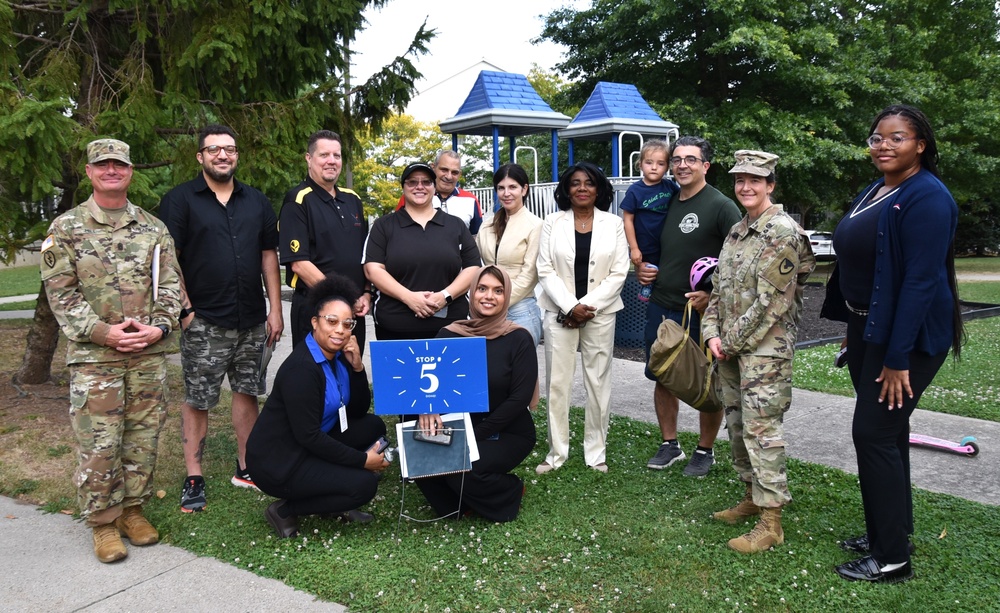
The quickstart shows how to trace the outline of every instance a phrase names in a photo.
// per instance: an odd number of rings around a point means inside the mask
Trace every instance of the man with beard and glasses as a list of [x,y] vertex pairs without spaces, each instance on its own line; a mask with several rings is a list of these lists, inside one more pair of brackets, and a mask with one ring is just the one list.
[[258,415],[257,396],[265,394],[265,378],[260,368],[263,349],[279,341],[283,328],[277,248],[278,242],[277,219],[270,202],[260,191],[233,179],[240,155],[232,128],[211,124],[200,131],[197,158],[203,169],[196,178],[169,191],[160,202],[160,215],[174,239],[186,289],[181,316],[182,323],[181,354],[186,393],[181,412],[182,441],[187,471],[181,497],[181,511],[191,513],[206,508],[205,485],[201,466],[207,433],[208,411],[218,404],[223,378],[228,375],[232,393],[231,413],[239,453],[232,484],[238,487],[255,488],[245,462],[245,444]]

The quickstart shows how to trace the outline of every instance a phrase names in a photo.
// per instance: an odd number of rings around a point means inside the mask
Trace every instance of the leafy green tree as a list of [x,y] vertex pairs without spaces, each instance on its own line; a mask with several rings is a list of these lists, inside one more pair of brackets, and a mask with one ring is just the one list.
[[[0,4],[0,173],[0,241],[8,251],[39,237],[50,218],[83,200],[90,191],[83,174],[85,144],[96,137],[111,136],[129,142],[136,171],[129,197],[139,205],[153,209],[163,192],[195,174],[196,131],[206,122],[228,123],[238,134],[241,154],[240,176],[279,203],[282,193],[301,178],[301,158],[307,136],[318,128],[333,128],[342,133],[349,155],[359,126],[376,129],[394,110],[406,107],[419,74],[410,58],[424,52],[433,33],[420,26],[408,51],[360,85],[349,83],[350,44],[365,22],[361,14],[367,6],[382,6],[386,0],[315,0],[311,2],[272,0],[202,2],[191,0],[23,0]],[[46,381],[58,333],[42,292],[19,379],[26,382]],[[37,205],[55,200],[55,208]]]
[[853,195],[876,175],[863,144],[872,117],[890,103],[903,102],[919,106],[931,117],[941,140],[943,174],[961,206],[995,194],[1000,151],[996,142],[999,102],[993,86],[999,73],[997,5],[987,0],[892,0],[888,2],[775,0],[767,3],[624,0],[594,0],[589,8],[578,11],[567,7],[549,14],[542,37],[570,47],[558,69],[574,84],[566,91],[581,103],[599,80],[633,82],[661,115],[681,126],[681,134],[700,134],[716,145],[717,157],[708,179],[724,190],[732,190],[725,168],[737,148],[760,148],[780,154],[778,199],[803,214],[805,223],[839,217]]

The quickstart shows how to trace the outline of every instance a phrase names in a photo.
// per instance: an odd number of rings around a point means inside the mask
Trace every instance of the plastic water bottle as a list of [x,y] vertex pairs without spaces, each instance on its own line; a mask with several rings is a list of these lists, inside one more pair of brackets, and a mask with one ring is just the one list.
[[[653,283],[646,285],[641,285],[640,289],[638,293],[638,299],[643,302],[649,302],[653,288]],[[658,266],[653,264],[648,263],[644,263],[644,266],[648,269],[658,270]]]

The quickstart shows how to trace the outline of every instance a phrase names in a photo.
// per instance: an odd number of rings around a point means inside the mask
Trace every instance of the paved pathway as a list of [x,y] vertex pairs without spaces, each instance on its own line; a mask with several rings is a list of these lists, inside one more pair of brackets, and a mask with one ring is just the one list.
[[[293,610],[343,612],[342,605],[317,601],[314,597],[271,579],[265,579],[212,558],[200,558],[184,550],[165,544],[144,548],[130,548],[130,556],[120,564],[102,565],[93,558],[89,532],[68,516],[43,513],[36,508],[0,496],[0,609],[13,612],[60,611],[121,611],[148,610],[152,601],[158,610],[269,611]],[[975,434],[982,450],[975,459],[921,449],[912,449],[912,480],[917,487],[1000,506],[1000,423],[917,410],[911,420],[915,431],[952,440]],[[856,472],[855,454],[850,439],[850,425],[854,399],[794,389],[792,409],[786,417],[786,431],[791,457]],[[641,363],[615,359],[613,374],[613,412],[653,424],[652,384],[643,378]],[[290,351],[290,334],[285,337],[272,358],[268,386],[269,390],[278,366]],[[697,412],[683,406],[678,425],[685,433],[697,431]],[[573,403],[581,407],[585,400],[578,363]],[[220,585],[239,585],[239,589],[219,590]],[[544,364],[543,351],[539,348],[539,364]],[[370,326],[368,338],[375,338]]]

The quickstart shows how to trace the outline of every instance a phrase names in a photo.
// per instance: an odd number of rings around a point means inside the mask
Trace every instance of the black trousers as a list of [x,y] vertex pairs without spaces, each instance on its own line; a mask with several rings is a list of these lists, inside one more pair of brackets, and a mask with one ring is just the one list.
[[904,399],[903,407],[889,410],[886,402],[877,402],[883,384],[875,382],[882,370],[887,347],[864,342],[863,337],[866,317],[851,315],[847,328],[848,366],[857,397],[852,432],[857,457],[859,478],[871,555],[883,565],[909,561],[908,536],[914,532],[909,450],[909,419],[921,396],[946,359],[947,353],[934,356],[915,351],[910,354],[909,380],[914,397]]
[[[302,291],[296,291],[292,297],[290,313],[291,319],[290,325],[292,334],[293,347],[298,345],[312,330],[311,316],[308,311],[308,292]],[[352,333],[357,339],[362,356],[365,350],[366,330],[365,318],[357,318],[357,324]]]
[[[511,521],[517,517],[522,499],[524,484],[520,478],[509,473],[525,459],[535,446],[536,439],[503,432],[497,440],[477,440],[481,459],[473,463],[471,472],[416,479],[417,484],[427,500],[438,515],[443,516],[471,509],[490,521],[499,522]],[[459,503],[461,493],[461,508]]]
[[[279,483],[255,480],[255,484],[267,495],[286,499],[287,508],[293,515],[336,514],[358,508],[369,502],[376,494],[378,482],[377,474],[364,468],[350,467],[332,463],[324,459],[310,455],[301,463],[296,471],[285,480]],[[348,430],[342,433],[335,429],[330,436],[357,450],[367,450],[387,431],[381,418],[370,413],[360,418],[350,420]]]

